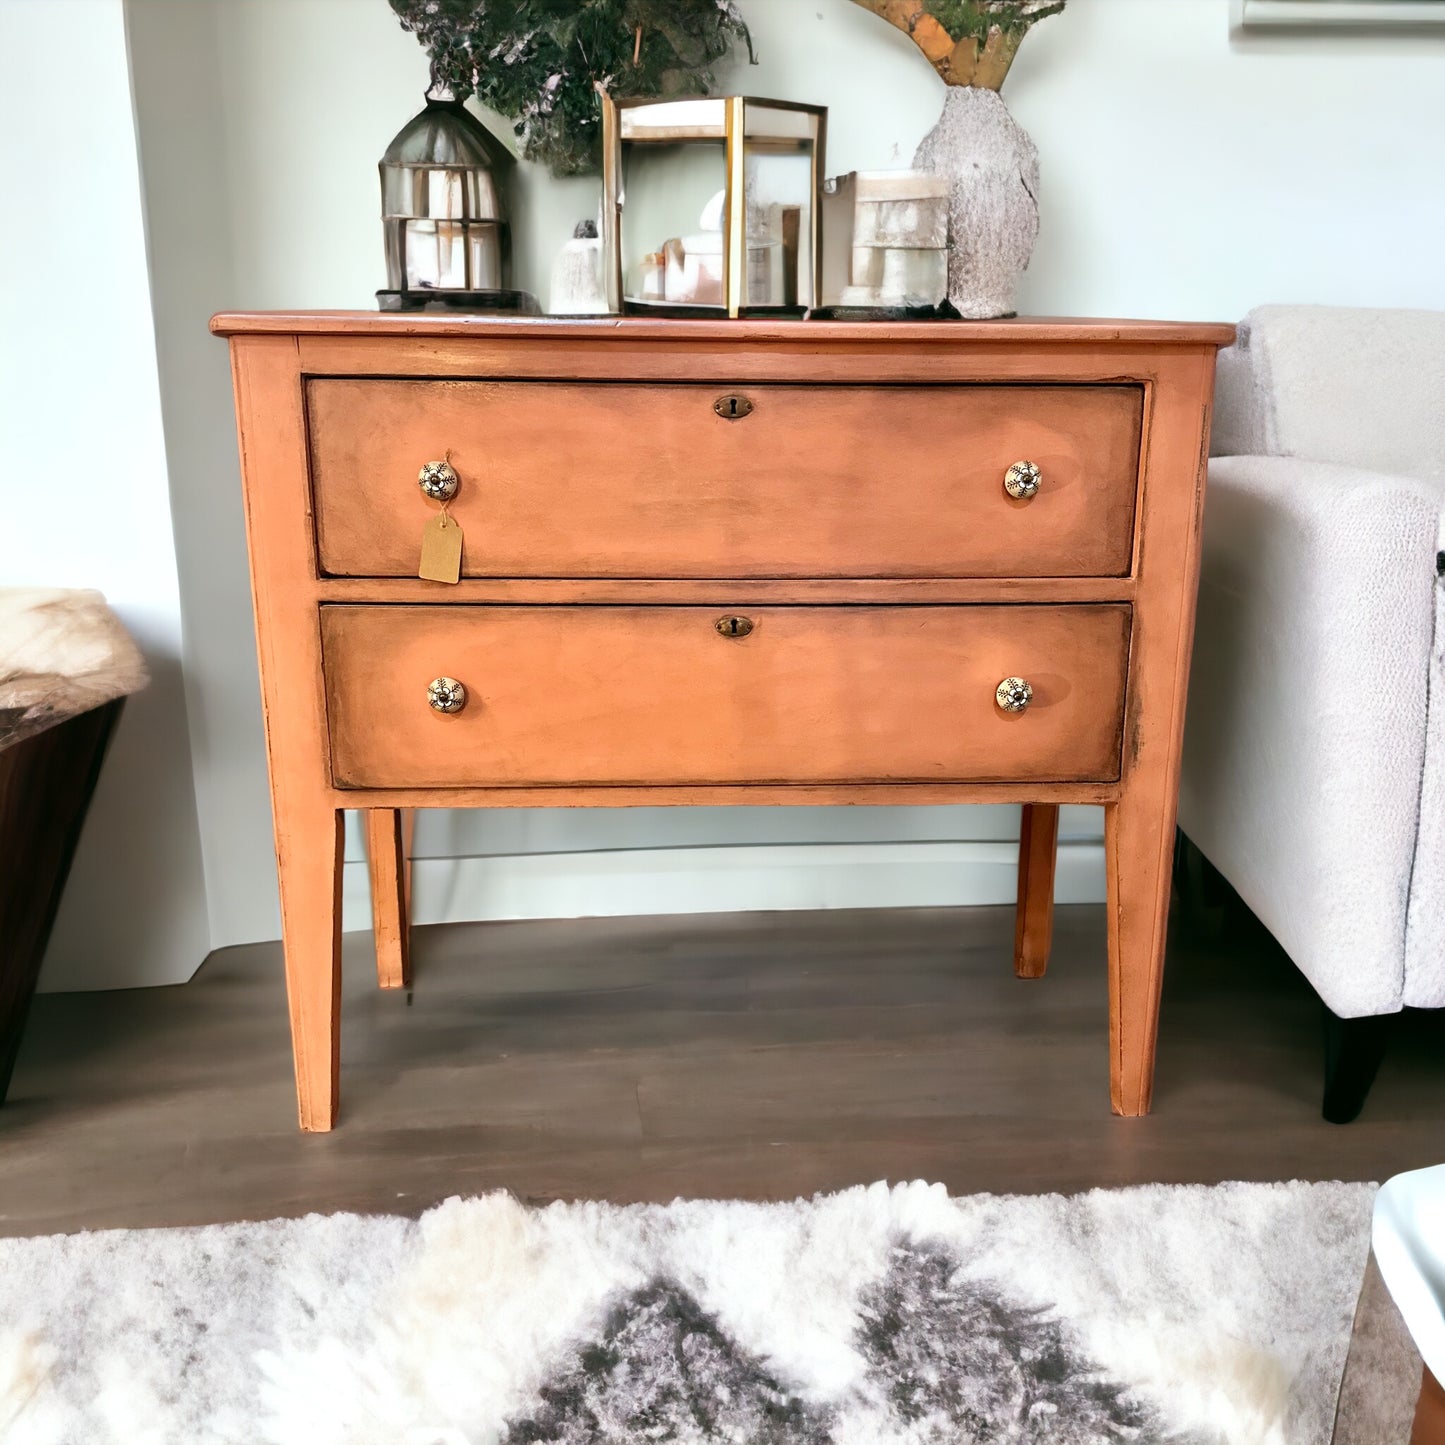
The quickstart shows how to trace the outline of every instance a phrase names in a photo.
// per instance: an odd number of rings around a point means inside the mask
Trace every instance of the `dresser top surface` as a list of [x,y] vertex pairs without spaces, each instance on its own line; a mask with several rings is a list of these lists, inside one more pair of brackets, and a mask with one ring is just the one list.
[[1235,340],[1235,327],[1229,324],[1083,318],[1018,318],[984,321],[850,322],[785,319],[685,320],[634,318],[525,318],[472,315],[412,315],[355,311],[222,312],[211,318],[211,331],[218,335],[344,335],[353,337],[535,339],[580,341],[633,340],[646,342],[727,341],[741,345],[767,343],[905,342],[912,345],[1039,344],[1099,345],[1104,344],[1227,346]]

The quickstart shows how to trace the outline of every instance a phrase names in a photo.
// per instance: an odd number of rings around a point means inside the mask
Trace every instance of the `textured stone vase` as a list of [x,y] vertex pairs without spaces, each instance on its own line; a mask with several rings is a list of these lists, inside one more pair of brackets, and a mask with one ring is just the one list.
[[948,297],[964,319],[986,319],[1014,314],[1017,283],[1030,259],[1038,232],[1038,159],[1036,145],[1012,117],[996,90],[972,85],[950,85],[939,122],[919,145],[914,160],[915,166],[946,178],[949,183],[949,236]]

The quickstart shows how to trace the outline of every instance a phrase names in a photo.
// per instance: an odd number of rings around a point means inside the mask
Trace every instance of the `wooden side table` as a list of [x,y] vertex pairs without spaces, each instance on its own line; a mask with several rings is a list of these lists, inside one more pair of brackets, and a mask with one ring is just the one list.
[[[325,1131],[337,1117],[341,810],[367,809],[383,983],[406,978],[403,811],[418,807],[1023,802],[1017,972],[1037,978],[1047,965],[1058,806],[1069,801],[1104,805],[1109,883],[1110,1080],[1114,1110],[1137,1115],[1149,1109],[1215,350],[1233,339],[1232,327],[1108,321],[926,324],[565,322],[325,313],[218,315],[212,329],[231,339],[277,841],[285,949],[301,1127]],[[466,537],[457,584],[418,578],[422,531],[442,504]]]

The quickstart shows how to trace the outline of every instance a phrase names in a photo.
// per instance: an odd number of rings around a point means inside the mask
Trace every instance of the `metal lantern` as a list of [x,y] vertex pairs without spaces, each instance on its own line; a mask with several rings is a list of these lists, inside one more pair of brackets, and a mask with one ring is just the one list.
[[826,107],[738,96],[678,100],[615,99],[603,92],[603,257],[609,304],[614,312],[681,315],[799,314],[817,304],[821,255],[818,195],[824,164]]
[[505,184],[514,163],[509,153],[461,103],[445,93],[428,93],[425,107],[394,139],[379,164],[388,288],[377,293],[381,310],[411,310],[429,307],[535,311],[535,302],[528,295],[510,290],[510,234],[504,199]]

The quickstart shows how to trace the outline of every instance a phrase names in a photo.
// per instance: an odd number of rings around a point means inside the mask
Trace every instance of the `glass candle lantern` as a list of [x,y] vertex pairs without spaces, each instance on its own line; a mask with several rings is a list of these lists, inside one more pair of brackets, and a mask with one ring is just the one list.
[[502,186],[513,164],[510,154],[459,101],[429,93],[425,107],[395,138],[379,164],[388,288],[377,295],[382,309],[411,309],[431,304],[467,304],[493,301],[509,286],[510,240]]
[[610,308],[616,312],[688,315],[800,314],[817,303],[821,255],[818,196],[824,161],[826,108],[740,96],[675,100],[615,99],[603,92],[603,256]]

